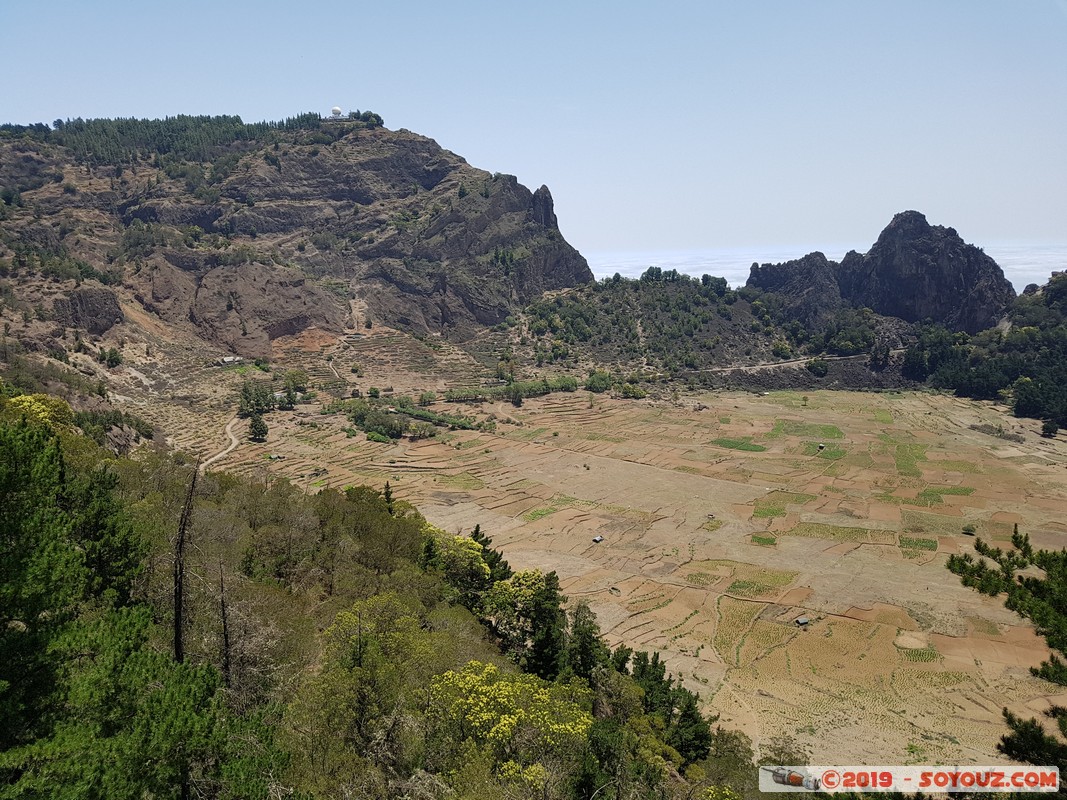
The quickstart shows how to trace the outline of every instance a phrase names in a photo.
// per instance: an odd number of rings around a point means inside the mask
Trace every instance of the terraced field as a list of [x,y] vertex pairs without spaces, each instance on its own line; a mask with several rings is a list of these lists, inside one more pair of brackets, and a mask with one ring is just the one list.
[[[726,726],[741,727],[759,744],[776,735],[793,736],[820,763],[991,762],[1002,727],[1000,708],[1031,714],[1057,699],[1055,689],[1027,672],[1047,654],[1042,642],[999,602],[964,589],[943,567],[949,553],[971,551],[974,539],[961,531],[967,523],[995,541],[1004,541],[1016,522],[1043,548],[1067,544],[1067,444],[1037,437],[1037,423],[1007,418],[1002,409],[932,394],[809,392],[684,394],[678,399],[620,400],[581,391],[526,400],[520,408],[505,403],[431,406],[496,422],[494,432],[442,431],[436,439],[378,444],[346,432],[347,419],[322,412],[318,400],[266,416],[271,431],[265,444],[250,443],[238,422],[239,446],[212,466],[256,477],[285,476],[303,489],[390,481],[396,498],[413,502],[434,524],[457,532],[481,525],[515,568],[555,569],[569,597],[589,599],[610,642],[663,651],[670,669],[699,691]],[[490,377],[484,367],[451,345],[377,329],[369,334],[322,341],[309,334],[278,345],[274,366],[307,368],[321,400],[375,387],[409,394],[479,384]],[[208,358],[176,350],[166,369],[131,358],[121,396],[131,409],[161,425],[175,445],[203,456],[223,450],[240,380],[269,374],[212,367]],[[972,430],[970,424],[1001,425],[1026,437],[1022,445]]]

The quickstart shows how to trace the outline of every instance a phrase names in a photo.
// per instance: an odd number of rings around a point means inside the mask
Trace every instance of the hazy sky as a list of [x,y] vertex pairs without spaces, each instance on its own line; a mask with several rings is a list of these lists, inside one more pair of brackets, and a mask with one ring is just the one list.
[[641,250],[872,242],[897,210],[917,209],[971,241],[1067,241],[1067,0],[783,0],[740,2],[500,2],[305,2],[49,0],[0,0],[0,26],[5,44],[0,121],[27,123],[63,118],[237,113],[248,122],[340,107],[377,111],[389,128],[407,128],[435,139],[480,168],[514,174],[532,189],[544,183],[552,190],[563,234],[580,250]]

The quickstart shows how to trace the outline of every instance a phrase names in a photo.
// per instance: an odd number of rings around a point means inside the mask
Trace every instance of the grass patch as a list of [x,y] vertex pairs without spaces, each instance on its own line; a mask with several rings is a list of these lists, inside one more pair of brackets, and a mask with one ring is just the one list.
[[815,499],[813,495],[780,491],[774,491],[763,498],[757,499],[754,504],[752,518],[772,518],[787,515],[786,506],[790,504],[803,504]]
[[726,589],[726,593],[747,598],[753,598],[767,593],[776,587],[758,581],[748,580],[734,580]]
[[755,505],[752,516],[753,518],[762,519],[773,518],[783,516],[787,513],[783,504],[768,503],[760,501]]
[[590,503],[586,501],[580,501],[576,498],[561,494],[553,497],[550,502],[549,506],[534,509],[522,515],[523,520],[532,522],[547,516],[569,506],[581,503],[587,505],[595,507],[596,504]]
[[926,460],[926,445],[916,444],[896,444],[894,458],[898,473],[903,476],[921,477],[921,471],[918,467],[917,462]]
[[932,647],[918,648],[910,649],[898,648],[902,656],[906,661],[922,663],[931,663],[940,660],[940,655],[936,649]]
[[465,490],[475,490],[484,488],[485,483],[475,476],[468,472],[464,472],[454,475],[437,475],[434,480],[444,486]]
[[857,527],[840,526],[811,522],[802,522],[785,533],[789,535],[843,542],[849,541],[853,542],[894,544],[895,535],[890,531],[881,531]]
[[767,448],[761,445],[755,444],[751,441],[752,436],[737,438],[720,438],[712,440],[711,444],[713,444],[723,448],[751,452],[765,452]]
[[723,416],[719,417],[719,423],[722,424],[730,424],[731,422],[731,417],[729,416]]
[[804,407],[803,396],[798,392],[787,390],[771,391],[767,398],[772,402],[776,404],[797,408]]
[[685,579],[687,582],[696,586],[705,587],[712,585],[720,580],[722,576],[701,572],[695,572],[687,575]]
[[698,468],[690,466],[683,466],[675,466],[672,470],[688,474],[703,475],[702,471]]
[[961,533],[962,526],[967,521],[954,517],[947,517],[905,508],[901,508],[901,521],[903,530],[908,533],[922,533],[938,535],[957,535]]
[[894,421],[892,414],[888,410],[882,409],[876,409],[873,413],[873,417],[875,421],[884,424],[892,424]]
[[778,419],[773,430],[767,436],[778,438],[784,435],[808,438],[833,439],[844,439],[844,434],[837,426],[813,423],[807,423],[794,420]]
[[558,508],[550,507],[545,507],[532,510],[522,515],[523,519],[527,521],[535,521],[558,511]]
[[594,432],[592,433],[584,434],[581,438],[591,441],[605,441],[613,443],[621,443],[626,441],[623,437],[610,436],[606,434]]
[[700,527],[703,530],[710,532],[716,531],[724,525],[723,521],[718,519],[709,519],[703,523]]
[[970,622],[975,633],[991,636],[999,636],[1000,632],[999,627],[991,621],[980,617],[967,617],[967,620]]
[[910,549],[930,551],[936,551],[939,543],[935,540],[926,538],[919,538],[909,537],[901,535],[899,539],[899,546],[904,549]]
[[944,495],[965,496],[970,496],[975,490],[971,487],[928,487],[920,492],[916,498],[904,500],[906,504],[927,507],[942,503]]
[[764,546],[774,546],[776,543],[776,537],[768,534],[753,534],[750,541],[754,544]]
[[803,443],[802,448],[803,454],[807,456],[814,456],[829,460],[836,460],[842,458],[847,455],[847,451],[836,445],[824,445],[822,450],[818,449],[821,443],[808,441]]
[[505,435],[509,438],[524,441],[531,441],[540,437],[548,432],[548,428],[543,427],[530,430],[520,430],[510,431]]
[[520,479],[505,486],[508,491],[512,491],[528,489],[536,487],[540,485],[538,482],[530,479]]
[[465,441],[463,442],[459,442],[455,445],[456,449],[460,449],[461,450],[480,446],[484,444],[483,440],[477,439]]

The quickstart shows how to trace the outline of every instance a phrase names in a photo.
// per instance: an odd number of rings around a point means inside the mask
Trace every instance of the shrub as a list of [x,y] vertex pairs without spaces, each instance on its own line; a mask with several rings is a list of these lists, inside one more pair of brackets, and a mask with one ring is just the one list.
[[590,372],[584,387],[590,391],[597,393],[601,393],[610,389],[612,384],[612,380],[609,373],[597,370]]
[[827,375],[829,368],[828,362],[820,358],[816,358],[807,362],[806,367],[811,373],[817,377],[824,377]]

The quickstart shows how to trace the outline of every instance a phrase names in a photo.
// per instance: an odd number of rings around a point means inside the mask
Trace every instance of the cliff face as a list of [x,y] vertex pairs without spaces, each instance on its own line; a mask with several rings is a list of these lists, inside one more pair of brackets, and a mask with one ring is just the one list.
[[908,211],[896,215],[867,254],[862,256],[854,251],[847,254],[837,269],[837,280],[842,296],[855,306],[868,307],[879,313],[913,322],[930,319],[954,329],[974,333],[997,324],[1015,297],[1015,291],[997,263],[978,248],[963,241],[954,229],[930,225],[920,212]]
[[747,285],[781,295],[788,315],[807,327],[812,328],[823,322],[844,305],[835,274],[836,264],[828,260],[822,252],[815,252],[796,260],[777,264],[752,265]]
[[[204,154],[202,161],[138,151],[102,164],[48,140],[0,141],[0,186],[7,198],[0,205],[0,258],[74,278],[105,276],[122,302],[137,304],[169,324],[191,326],[197,335],[247,356],[269,356],[271,340],[313,325],[333,332],[372,321],[460,340],[501,321],[542,292],[591,282],[593,277],[584,259],[560,234],[547,186],[532,192],[510,176],[479,171],[429,139],[409,132],[338,121],[300,131],[283,129],[256,140],[237,139]],[[72,294],[54,308],[69,325],[91,319],[95,331],[123,316],[116,307],[90,314],[85,294]]]
[[753,267],[747,285],[778,294],[791,317],[808,326],[821,322],[844,305],[870,309],[881,315],[916,322],[928,319],[954,329],[974,333],[992,326],[1005,314],[1015,297],[1014,289],[994,260],[972,245],[966,244],[954,229],[930,225],[920,212],[908,211],[896,215],[866,255],[850,251],[839,264],[828,260],[819,252],[794,261]]

